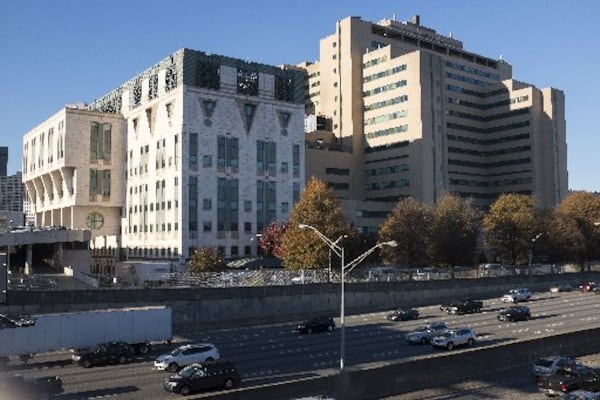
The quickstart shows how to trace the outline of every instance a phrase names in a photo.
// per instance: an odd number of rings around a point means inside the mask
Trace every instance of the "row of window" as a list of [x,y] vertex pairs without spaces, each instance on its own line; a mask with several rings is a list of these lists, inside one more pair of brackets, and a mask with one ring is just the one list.
[[363,64],[363,69],[365,69],[387,61],[388,59],[387,55],[384,55],[379,57],[368,61],[364,63]]
[[522,121],[504,125],[487,128],[481,128],[463,125],[461,124],[447,122],[447,128],[478,133],[486,134],[510,130],[529,126],[531,122],[527,121]]
[[446,67],[455,69],[472,74],[491,79],[495,80],[499,80],[499,74],[487,72],[479,69],[449,61],[446,61]]
[[365,185],[365,190],[368,191],[388,189],[397,188],[403,188],[411,186],[408,179],[400,179],[398,180],[392,180],[388,181],[376,182],[369,183]]
[[531,145],[526,145],[524,146],[520,146],[509,148],[499,149],[491,151],[481,151],[463,148],[452,147],[448,147],[448,152],[451,153],[462,154],[466,154],[481,157],[493,157],[502,155],[511,154],[522,152],[531,152]]
[[448,134],[447,137],[449,141],[455,141],[463,143],[467,143],[486,146],[509,142],[522,140],[529,139],[530,135],[529,133],[523,133],[514,135],[499,137],[501,138],[487,139],[481,139],[465,137],[464,136]]
[[487,116],[476,115],[457,111],[453,110],[447,110],[447,114],[451,116],[468,119],[480,122],[488,122],[500,119],[509,118],[518,116],[523,115],[528,115],[531,109],[528,108],[523,108],[498,114]]
[[481,92],[469,89],[454,85],[446,85],[447,90],[465,94],[477,97],[483,99],[500,95],[508,95],[508,91],[506,88],[496,89],[498,90],[487,91]]
[[530,156],[525,158],[510,160],[506,160],[494,162],[479,162],[463,160],[449,159],[448,162],[449,165],[454,165],[471,167],[478,168],[493,168],[509,166],[525,164],[531,164],[531,160]]
[[[49,128],[47,136],[47,149],[46,146],[46,133],[42,132],[37,139],[35,136],[31,141],[24,144],[23,153],[23,169],[24,173],[31,171],[35,171],[36,167],[40,168],[44,166],[45,157],[48,163],[52,163],[55,155],[57,160],[64,158],[64,121],[59,121],[58,126],[58,134],[55,142],[54,137],[54,128]],[[40,148],[38,153],[36,153],[36,142],[39,137]],[[56,141],[56,155],[54,152],[54,144]],[[36,156],[37,154],[37,163],[36,160]]]
[[516,97],[512,98],[498,101],[491,103],[476,103],[452,97],[448,97],[448,103],[453,104],[458,104],[462,106],[473,108],[481,110],[485,110],[517,103],[526,102],[530,99],[528,95],[523,95]]
[[370,104],[364,106],[364,111],[368,111],[378,109],[380,108],[402,103],[408,101],[408,96],[406,95],[402,95],[383,101],[377,102]]
[[145,233],[171,232],[175,232],[179,231],[179,225],[176,221],[175,223],[168,223],[146,224],[132,224],[126,228],[126,233],[130,234]]
[[407,132],[408,130],[408,125],[402,125],[396,127],[370,132],[365,133],[365,137],[369,139],[385,136],[386,136],[398,133]]
[[364,171],[365,177],[374,176],[381,176],[400,173],[400,172],[404,172],[409,171],[409,165],[405,163],[402,164],[368,169]]
[[517,185],[526,184],[532,184],[532,177],[527,177],[525,178],[515,178],[489,181],[482,181],[459,179],[449,179],[449,183],[452,185],[462,186],[481,187],[497,187]]
[[400,81],[375,88],[370,90],[364,91],[363,92],[363,97],[366,97],[382,93],[402,87],[406,86],[408,81],[404,80],[400,80]]
[[363,83],[366,83],[389,76],[393,75],[400,72],[404,71],[408,68],[406,64],[402,64],[402,65],[397,66],[387,70],[370,75],[364,77],[363,79]]
[[381,115],[367,119],[363,122],[365,126],[376,124],[393,120],[401,118],[407,117],[408,112],[409,111],[405,109],[399,111],[384,115]]
[[130,215],[145,212],[143,213],[152,212],[156,209],[156,211],[163,210],[171,210],[172,208],[177,209],[179,204],[178,200],[167,200],[159,199],[156,203],[152,202],[148,204],[147,199],[143,199],[140,203],[140,205],[136,204],[130,205],[128,210]]
[[462,75],[456,74],[450,72],[446,72],[446,77],[450,79],[459,81],[478,86],[483,87],[490,85],[490,83],[488,82]]

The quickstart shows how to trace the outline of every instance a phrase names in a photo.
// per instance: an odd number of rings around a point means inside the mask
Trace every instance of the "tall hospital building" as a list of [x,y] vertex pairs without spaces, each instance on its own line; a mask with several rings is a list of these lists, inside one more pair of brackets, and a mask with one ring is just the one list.
[[227,259],[257,255],[252,239],[272,221],[286,221],[309,176],[320,177],[332,187],[358,232],[373,233],[399,200],[408,196],[432,204],[448,192],[475,199],[476,206],[487,207],[503,192],[534,194],[542,206],[555,206],[567,193],[567,178],[564,95],[554,88],[542,89],[512,79],[512,68],[508,63],[468,52],[460,41],[421,26],[417,16],[410,23],[385,20],[375,24],[351,16],[338,22],[334,33],[320,41],[320,59],[314,63],[275,67],[187,49],[179,50],[92,103],[66,106],[26,134],[23,143],[23,179],[30,211],[36,225],[91,229],[93,248],[119,250],[118,258],[184,260],[194,249],[208,245],[217,247]]
[[328,182],[345,205],[360,232],[376,232],[377,225],[399,200],[408,196],[433,204],[447,192],[474,199],[475,204],[483,208],[489,206],[500,194],[508,192],[534,195],[541,207],[553,207],[567,194],[568,186],[564,93],[554,88],[539,89],[530,84],[512,80],[512,67],[502,59],[497,60],[466,51],[461,41],[440,34],[420,24],[419,16],[408,22],[385,20],[374,24],[353,16],[339,21],[333,34],[320,40],[320,60],[302,65],[307,71],[307,145],[306,154],[307,176],[316,175]]
[[273,220],[286,220],[304,185],[304,72],[296,67],[274,67],[182,48],[90,104],[67,106],[26,134],[23,146],[23,178],[36,225],[91,229],[93,248],[123,249],[126,258],[163,259],[179,260],[189,256],[194,249],[208,245],[216,246],[228,259],[256,254],[256,247],[250,240]]

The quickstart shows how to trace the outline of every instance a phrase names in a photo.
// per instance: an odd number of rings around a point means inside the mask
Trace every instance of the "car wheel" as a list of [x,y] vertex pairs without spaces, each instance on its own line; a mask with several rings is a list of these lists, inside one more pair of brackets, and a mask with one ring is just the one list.
[[122,355],[118,357],[118,363],[121,364],[125,364],[127,360],[127,358],[123,355]]
[[469,339],[468,340],[467,345],[470,346],[472,346],[474,344],[474,340],[471,338]]
[[526,321],[530,320],[530,315],[526,315],[525,319]]
[[140,344],[137,348],[137,352],[142,355],[148,354],[150,350],[150,346],[147,344]]
[[427,344],[428,341],[427,338],[423,337],[422,339],[421,337],[420,343],[423,344]]
[[454,348],[454,344],[451,342],[450,341],[447,345],[447,350],[452,350]]
[[169,372],[173,372],[171,373],[177,372],[178,368],[179,368],[177,363],[173,362],[169,364],[166,369]]
[[82,367],[86,368],[90,368],[92,365],[91,361],[86,359],[84,360],[83,360],[81,364],[82,366]]
[[307,328],[306,331],[307,334],[311,334],[312,332],[312,328]]
[[179,389],[179,393],[182,395],[189,395],[191,391],[190,392],[190,387],[186,385],[184,385]]
[[226,389],[231,389],[235,387],[235,381],[231,378],[227,378],[224,383],[225,390]]
[[330,332],[332,332],[334,328],[332,325],[328,325],[327,330]]

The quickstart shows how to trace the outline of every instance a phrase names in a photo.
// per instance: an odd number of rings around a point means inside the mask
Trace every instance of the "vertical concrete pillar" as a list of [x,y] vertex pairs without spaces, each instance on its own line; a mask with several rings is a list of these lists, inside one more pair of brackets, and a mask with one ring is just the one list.
[[30,245],[26,245],[26,252],[25,269],[24,273],[27,275],[31,275],[33,274],[32,255],[32,245],[28,244]]

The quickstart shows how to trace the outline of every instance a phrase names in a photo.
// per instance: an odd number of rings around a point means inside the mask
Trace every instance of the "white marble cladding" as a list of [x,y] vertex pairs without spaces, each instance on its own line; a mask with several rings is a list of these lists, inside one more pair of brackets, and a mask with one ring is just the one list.
[[[179,87],[167,93],[162,92],[157,99],[125,112],[128,124],[127,202],[123,222],[123,246],[136,249],[135,254],[152,257],[156,255],[156,248],[167,249],[166,254],[187,256],[189,247],[215,246],[223,248],[227,257],[231,256],[231,246],[238,246],[240,256],[244,256],[244,248],[252,244],[250,240],[256,233],[256,188],[257,180],[268,180],[277,184],[277,220],[286,220],[293,206],[293,183],[297,183],[301,191],[304,184],[304,139],[303,135],[304,113],[303,105],[274,101],[274,79],[272,75],[261,73],[259,77],[259,96],[237,95],[237,69],[226,66],[221,66],[221,90],[209,90],[189,86]],[[237,179],[239,183],[238,232],[217,232],[217,181],[219,177]],[[230,168],[217,170],[217,140],[218,136],[239,138],[239,167],[236,171]],[[277,173],[273,176],[257,175],[257,140],[277,143]],[[189,176],[198,176],[198,232],[188,232],[188,188]],[[156,182],[165,181],[166,202],[171,201],[171,208],[166,208],[161,218],[156,211],[149,212],[149,204],[157,204]],[[189,161],[189,143],[191,133],[198,136],[198,166],[191,169]],[[248,130],[244,115],[245,103],[257,106]],[[293,174],[293,148],[295,144],[299,150],[300,164],[297,175]],[[215,101],[215,106],[211,115],[206,115],[203,105],[203,101]],[[154,160],[161,151],[166,158],[165,166],[157,169]],[[287,128],[280,124],[279,112],[290,113]],[[210,199],[212,206],[210,210],[203,210],[203,199]],[[210,232],[203,232],[203,221],[210,221],[212,228]],[[163,220],[171,229],[156,231],[156,224],[162,225]],[[204,156],[211,157],[211,166],[203,167]],[[252,232],[244,232],[245,223],[251,223]],[[281,163],[287,163],[287,173],[281,173]],[[252,203],[251,211],[244,211],[247,200]],[[153,229],[139,229],[140,225],[154,225]],[[282,203],[288,203],[287,212],[282,212]],[[171,104],[167,114],[166,104]],[[124,96],[124,105],[129,101]],[[132,231],[137,224],[137,232]]]
[[[126,124],[121,115],[94,112],[75,106],[62,109],[25,135],[23,141],[23,179],[30,206],[30,212],[35,215],[35,224],[41,226],[61,225],[75,229],[86,229],[86,217],[91,212],[98,212],[104,216],[102,227],[92,233],[95,235],[118,234],[120,224],[119,209],[123,206],[124,194],[124,155]],[[111,124],[110,159],[91,162],[90,157],[90,139],[91,125],[94,122]],[[110,196],[90,196],[90,173],[92,169],[110,171]]]

